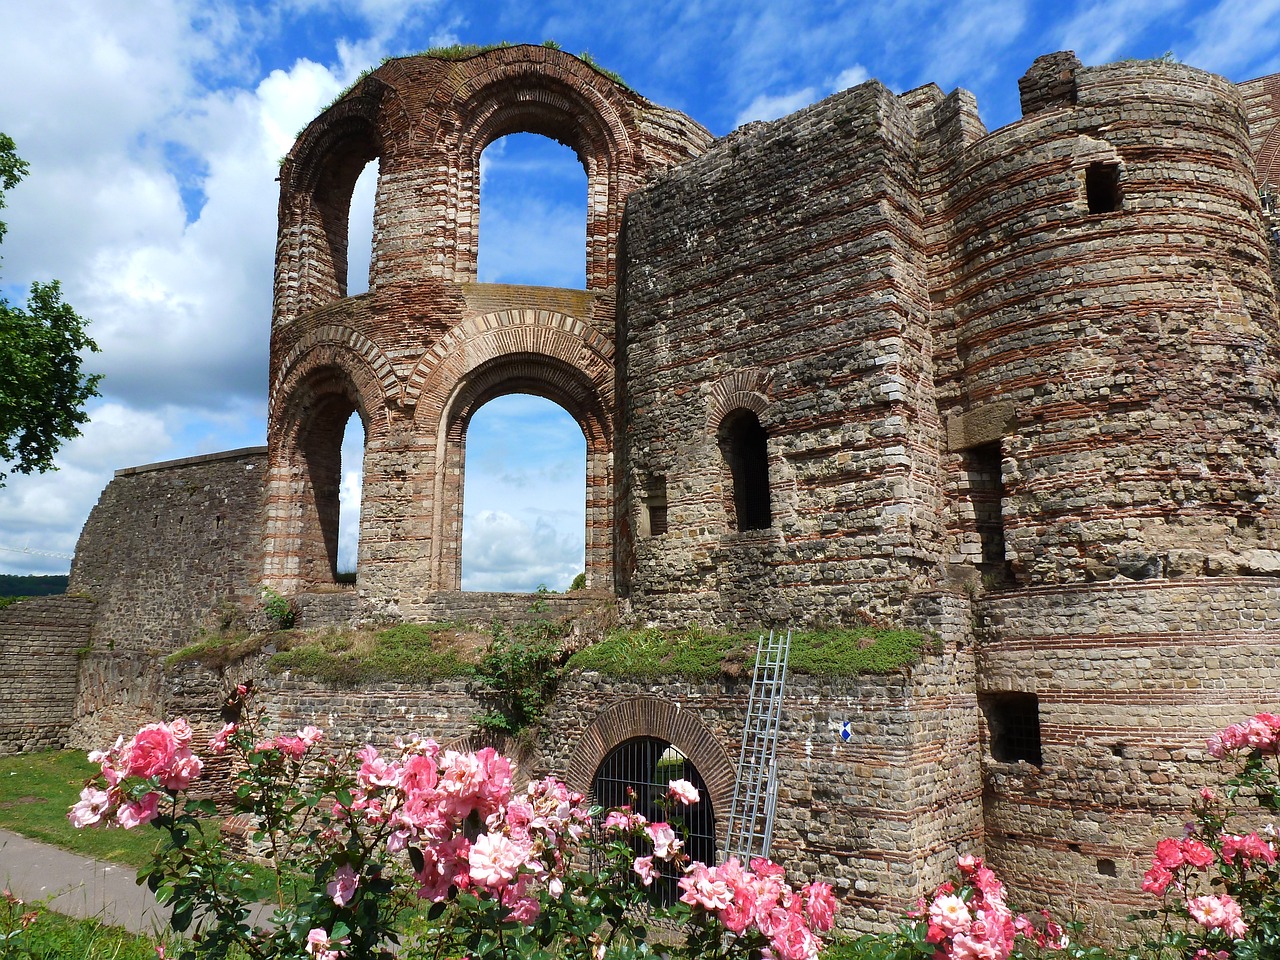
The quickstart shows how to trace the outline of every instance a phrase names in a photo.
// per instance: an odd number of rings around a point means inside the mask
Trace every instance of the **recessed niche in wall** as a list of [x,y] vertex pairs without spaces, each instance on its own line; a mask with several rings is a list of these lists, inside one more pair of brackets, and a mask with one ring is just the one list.
[[1036,766],[1043,766],[1038,698],[1034,693],[1009,692],[979,694],[979,702],[988,726],[992,759],[1003,762],[1025,761]]

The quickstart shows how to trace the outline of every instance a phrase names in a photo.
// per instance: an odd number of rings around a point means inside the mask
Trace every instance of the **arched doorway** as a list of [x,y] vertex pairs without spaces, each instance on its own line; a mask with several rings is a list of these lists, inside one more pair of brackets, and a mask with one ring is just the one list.
[[[713,802],[706,785],[693,763],[678,747],[661,737],[641,736],[629,739],[613,748],[599,765],[592,779],[590,796],[593,802],[607,809],[626,806],[653,823],[667,821],[684,844],[684,851],[691,859],[710,865],[717,863],[717,830]],[[681,873],[671,865],[661,865],[661,876],[652,893],[663,904],[673,903],[679,896],[677,882]],[[697,789],[700,799],[696,804],[685,806],[668,798],[669,784],[675,780],[687,780]],[[649,849],[637,849],[637,853],[648,854]]]

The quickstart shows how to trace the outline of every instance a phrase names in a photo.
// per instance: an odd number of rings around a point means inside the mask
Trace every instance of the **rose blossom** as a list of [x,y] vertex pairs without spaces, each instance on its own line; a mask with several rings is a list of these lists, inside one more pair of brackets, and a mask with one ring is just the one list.
[[944,937],[953,935],[968,928],[973,920],[966,902],[958,896],[951,895],[937,898],[929,907],[928,915],[931,926],[937,927]]
[[157,723],[144,726],[134,737],[125,749],[127,774],[147,778],[155,776],[165,771],[172,762],[178,747],[177,741],[166,725]]
[[141,801],[129,801],[121,805],[117,813],[117,822],[125,829],[131,829],[142,824],[149,823],[157,817],[160,794],[153,791],[146,794]]
[[531,847],[527,844],[518,842],[501,834],[487,833],[477,838],[468,856],[471,877],[474,882],[492,888],[498,888],[510,882],[531,853]]
[[645,829],[653,843],[653,855],[661,860],[668,860],[678,852],[684,844],[676,838],[673,828],[666,822],[648,824]]
[[87,785],[81,792],[79,801],[71,807],[68,817],[75,828],[80,829],[98,823],[109,810],[111,801],[108,792]]
[[1228,895],[1215,896],[1210,895],[1193,898],[1186,902],[1186,907],[1191,916],[1207,929],[1217,929],[1236,939],[1242,938],[1248,930],[1243,920],[1240,906]]
[[698,803],[700,798],[698,791],[691,782],[683,779],[669,781],[668,796],[686,806]]
[[641,880],[644,886],[649,886],[660,876],[660,872],[654,867],[652,856],[637,857],[632,866],[634,871]]
[[836,901],[831,885],[823,882],[812,882],[803,889],[805,908],[812,926],[821,933],[830,930],[833,926],[836,907]]
[[224,753],[227,748],[229,738],[237,732],[239,726],[235,723],[227,723],[210,741],[210,750],[215,754],[220,755]]
[[326,889],[328,894],[337,906],[346,906],[353,899],[359,880],[351,865],[344,864],[338,868],[335,874],[335,879],[328,884]]

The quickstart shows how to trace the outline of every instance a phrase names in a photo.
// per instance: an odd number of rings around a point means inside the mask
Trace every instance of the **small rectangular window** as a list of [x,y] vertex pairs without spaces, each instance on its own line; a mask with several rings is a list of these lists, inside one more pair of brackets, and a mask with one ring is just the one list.
[[641,534],[647,536],[658,536],[668,533],[667,498],[667,490],[665,477],[653,477],[646,482],[643,497],[642,527]]
[[1088,165],[1085,172],[1085,181],[1086,195],[1089,213],[1093,214],[1115,212],[1122,209],[1122,197],[1120,187],[1120,168],[1118,163],[1110,163],[1096,162]]
[[1005,762],[1023,761],[1038,767],[1043,766],[1038,698],[1034,693],[1000,692],[979,695],[979,705],[983,712],[989,732],[991,757],[996,761]]
[[1002,475],[1002,450],[1000,441],[975,446],[963,452],[964,466],[981,552],[977,566],[985,581],[992,586],[1011,582],[1013,578],[1007,561],[1003,513],[1005,497]]

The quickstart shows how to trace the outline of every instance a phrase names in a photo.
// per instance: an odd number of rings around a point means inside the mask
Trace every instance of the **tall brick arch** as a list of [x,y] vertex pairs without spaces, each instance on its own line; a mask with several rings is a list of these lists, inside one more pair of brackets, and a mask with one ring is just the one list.
[[[381,610],[434,616],[439,595],[460,588],[462,470],[466,429],[474,410],[503,393],[530,392],[560,403],[575,419],[587,437],[587,577],[592,586],[612,590],[613,584],[616,250],[626,198],[647,176],[703,151],[713,139],[706,130],[677,112],[656,106],[570,54],[543,47],[519,46],[483,51],[464,58],[424,55],[392,59],[358,81],[306,128],[282,163],[271,358],[269,544],[264,580],[276,589],[293,590],[324,583],[329,544],[323,512],[307,507],[313,453],[299,424],[320,423],[318,410],[359,409],[368,425],[356,590]],[[493,140],[518,131],[548,136],[572,147],[587,173],[587,291],[476,283],[480,155]],[[378,170],[368,294],[350,298],[345,290],[351,190],[363,167],[376,159]],[[308,370],[330,355],[334,380]]]
[[461,539],[445,533],[462,528],[466,430],[474,413],[492,399],[515,392],[541,396],[563,407],[582,429],[587,445],[585,567],[588,585],[603,586],[612,584],[613,441],[614,429],[612,418],[614,373],[608,341],[583,321],[549,311],[511,310],[472,319],[439,339],[436,349],[421,359],[405,386],[404,404],[413,409],[420,430],[435,433],[437,456],[433,502],[444,507],[435,511],[432,543],[436,582],[446,589],[458,589],[461,582]]
[[573,148],[587,175],[586,278],[588,289],[603,289],[615,284],[614,254],[626,194],[638,184],[637,175],[643,164],[621,112],[617,85],[578,59],[552,50],[534,59],[513,47],[467,63],[470,69],[458,71],[435,92],[436,112],[421,135],[456,166],[450,214],[458,228],[444,270],[458,280],[475,279],[478,248],[480,155],[490,143],[512,133],[535,133]]
[[359,414],[367,442],[387,434],[387,418],[377,364],[344,342],[319,341],[294,355],[289,366],[281,371],[277,389],[273,391],[270,423],[266,510],[265,579],[274,586],[292,591],[303,587],[334,582],[337,570],[340,471],[340,452],[345,428],[352,413]]

